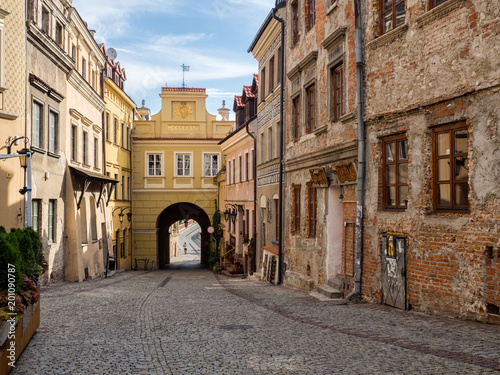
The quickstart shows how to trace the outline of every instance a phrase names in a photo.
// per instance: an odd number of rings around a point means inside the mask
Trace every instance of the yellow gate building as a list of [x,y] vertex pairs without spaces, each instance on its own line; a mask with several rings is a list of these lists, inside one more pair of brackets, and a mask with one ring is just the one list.
[[[169,234],[169,226],[180,220],[195,220],[202,227],[201,248],[201,263],[207,263],[209,254],[207,243],[209,236],[206,230],[215,211],[215,201],[217,197],[217,189],[214,179],[223,163],[221,150],[218,144],[234,127],[234,123],[227,120],[225,107],[218,112],[223,116],[223,121],[217,121],[216,115],[209,114],[206,109],[206,90],[202,88],[185,88],[163,87],[160,95],[162,102],[161,111],[148,120],[135,122],[133,138],[132,198],[133,228],[133,259],[147,259],[150,268],[161,268],[170,263]],[[139,113],[144,112],[145,108],[138,108]]]

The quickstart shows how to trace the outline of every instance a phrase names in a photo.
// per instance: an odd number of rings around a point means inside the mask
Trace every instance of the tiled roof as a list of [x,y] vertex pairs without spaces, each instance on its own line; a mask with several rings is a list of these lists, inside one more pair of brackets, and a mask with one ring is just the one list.
[[252,98],[255,97],[253,93],[252,92],[252,86],[245,86],[243,87],[243,91],[244,95],[248,98]]
[[257,86],[258,86],[259,76],[258,74],[254,74],[253,78]]
[[242,96],[235,96],[235,106],[242,107],[244,107],[244,105],[242,101]]
[[162,91],[177,91],[196,92],[204,92],[207,90],[204,88],[196,88],[178,87],[162,87]]

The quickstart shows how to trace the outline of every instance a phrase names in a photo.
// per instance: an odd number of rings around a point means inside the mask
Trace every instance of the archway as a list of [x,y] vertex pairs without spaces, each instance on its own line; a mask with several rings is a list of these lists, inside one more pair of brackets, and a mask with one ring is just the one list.
[[201,226],[201,264],[208,264],[209,254],[209,247],[205,243],[209,243],[210,237],[206,229],[211,225],[210,220],[205,211],[198,206],[191,203],[183,202],[171,205],[161,212],[157,220],[157,251],[158,267],[163,268],[170,263],[170,252],[169,248],[170,244],[170,238],[169,227],[177,221],[184,220],[194,220]]

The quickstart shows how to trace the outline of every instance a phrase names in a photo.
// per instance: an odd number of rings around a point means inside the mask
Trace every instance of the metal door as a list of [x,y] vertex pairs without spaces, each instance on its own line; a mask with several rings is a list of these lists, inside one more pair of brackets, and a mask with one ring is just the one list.
[[383,270],[382,281],[383,303],[401,309],[406,310],[408,305],[407,300],[406,260],[407,244],[407,236],[403,234],[389,233],[382,236],[382,262]]

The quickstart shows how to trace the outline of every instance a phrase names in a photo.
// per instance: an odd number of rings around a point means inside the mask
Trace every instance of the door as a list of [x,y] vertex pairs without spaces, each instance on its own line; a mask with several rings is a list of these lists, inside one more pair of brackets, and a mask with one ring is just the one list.
[[383,270],[382,281],[383,303],[403,310],[407,310],[407,292],[406,269],[407,235],[402,234],[388,233],[382,236],[382,262]]

